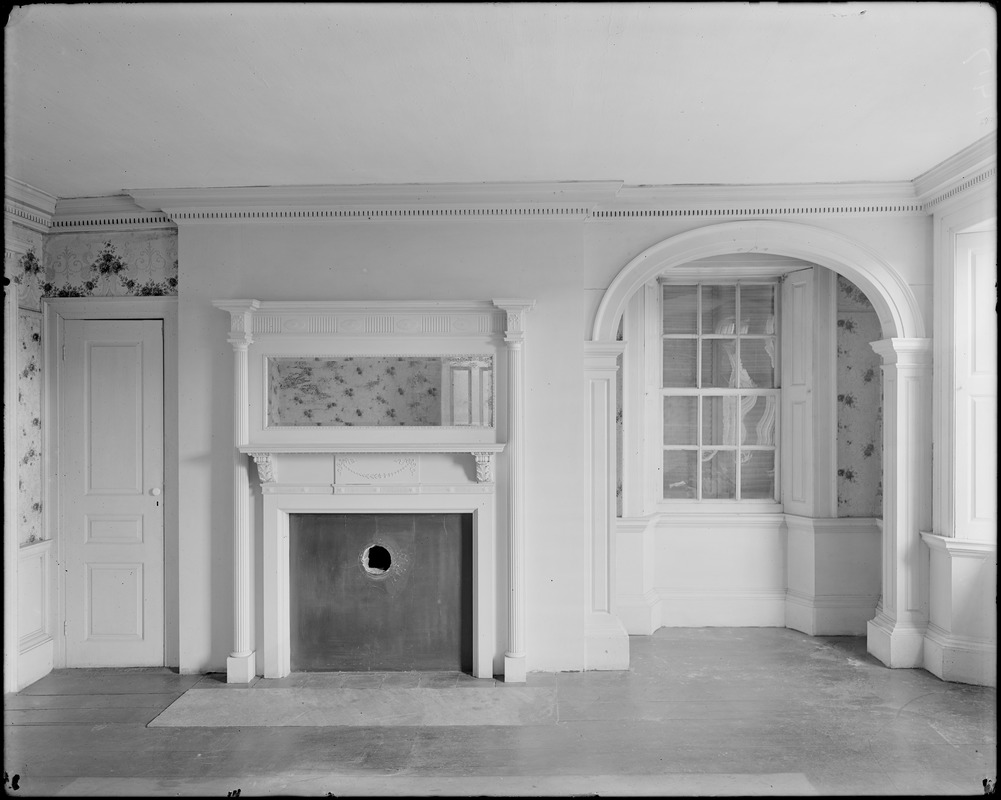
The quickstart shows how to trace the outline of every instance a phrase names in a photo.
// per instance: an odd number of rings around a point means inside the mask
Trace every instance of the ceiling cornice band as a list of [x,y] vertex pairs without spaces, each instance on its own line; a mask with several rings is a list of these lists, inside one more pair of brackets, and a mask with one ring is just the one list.
[[622,220],[678,217],[743,218],[824,215],[853,216],[920,216],[932,213],[937,206],[983,187],[996,178],[996,133],[992,133],[912,181],[876,183],[813,184],[626,186],[620,181],[596,181],[533,183],[459,184],[136,189],[123,196],[59,200],[16,180],[5,178],[5,215],[22,225],[47,233],[174,227],[178,224],[209,224],[255,222],[283,223],[393,221]]

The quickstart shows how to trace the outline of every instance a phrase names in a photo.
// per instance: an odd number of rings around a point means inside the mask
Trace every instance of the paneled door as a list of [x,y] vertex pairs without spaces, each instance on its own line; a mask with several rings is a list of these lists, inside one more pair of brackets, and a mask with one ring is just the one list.
[[58,459],[60,504],[60,530],[65,586],[65,654],[67,667],[126,666],[156,666],[164,664],[163,535],[163,333],[161,320],[66,320],[59,369],[60,430]]

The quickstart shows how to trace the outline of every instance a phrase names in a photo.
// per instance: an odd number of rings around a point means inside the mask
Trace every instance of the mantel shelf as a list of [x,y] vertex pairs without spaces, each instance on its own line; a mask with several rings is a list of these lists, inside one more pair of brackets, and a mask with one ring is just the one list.
[[504,450],[505,443],[361,443],[327,444],[268,443],[255,445],[240,445],[239,451],[246,454],[255,453],[292,454],[385,453],[498,453]]

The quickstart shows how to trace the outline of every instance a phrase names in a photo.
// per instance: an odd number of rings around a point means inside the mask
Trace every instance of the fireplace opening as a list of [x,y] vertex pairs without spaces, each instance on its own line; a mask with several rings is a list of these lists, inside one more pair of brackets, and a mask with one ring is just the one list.
[[390,553],[386,548],[379,545],[371,545],[365,549],[362,555],[362,563],[366,572],[372,575],[381,575],[386,573],[389,569],[392,563],[392,558]]
[[439,514],[364,513],[326,514],[289,514],[290,667],[292,671],[472,671],[473,651],[473,521],[470,513]]

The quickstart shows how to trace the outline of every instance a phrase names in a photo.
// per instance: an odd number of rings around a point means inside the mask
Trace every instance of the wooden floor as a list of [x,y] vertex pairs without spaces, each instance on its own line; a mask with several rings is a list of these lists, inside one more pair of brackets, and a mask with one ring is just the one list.
[[[524,724],[468,724],[412,724],[384,719],[377,725],[270,725],[258,718],[233,726],[220,719],[201,727],[147,726],[184,693],[229,691],[222,675],[179,675],[167,670],[58,670],[18,694],[5,696],[4,777],[10,795],[109,796],[397,795],[606,796],[889,795],[984,794],[984,781],[996,782],[996,690],[943,682],[923,670],[888,670],[868,654],[860,637],[810,637],[791,630],[767,628],[662,629],[650,637],[632,637],[629,672],[530,674],[527,684],[555,702],[555,714],[527,715]],[[369,692],[385,706],[396,692],[446,688],[453,694],[474,679],[455,673],[343,673],[333,676],[293,675],[279,681],[256,680],[251,690],[281,689],[290,702],[306,702],[323,685],[333,701],[339,692]],[[516,687],[488,680],[467,690],[471,698]]]

